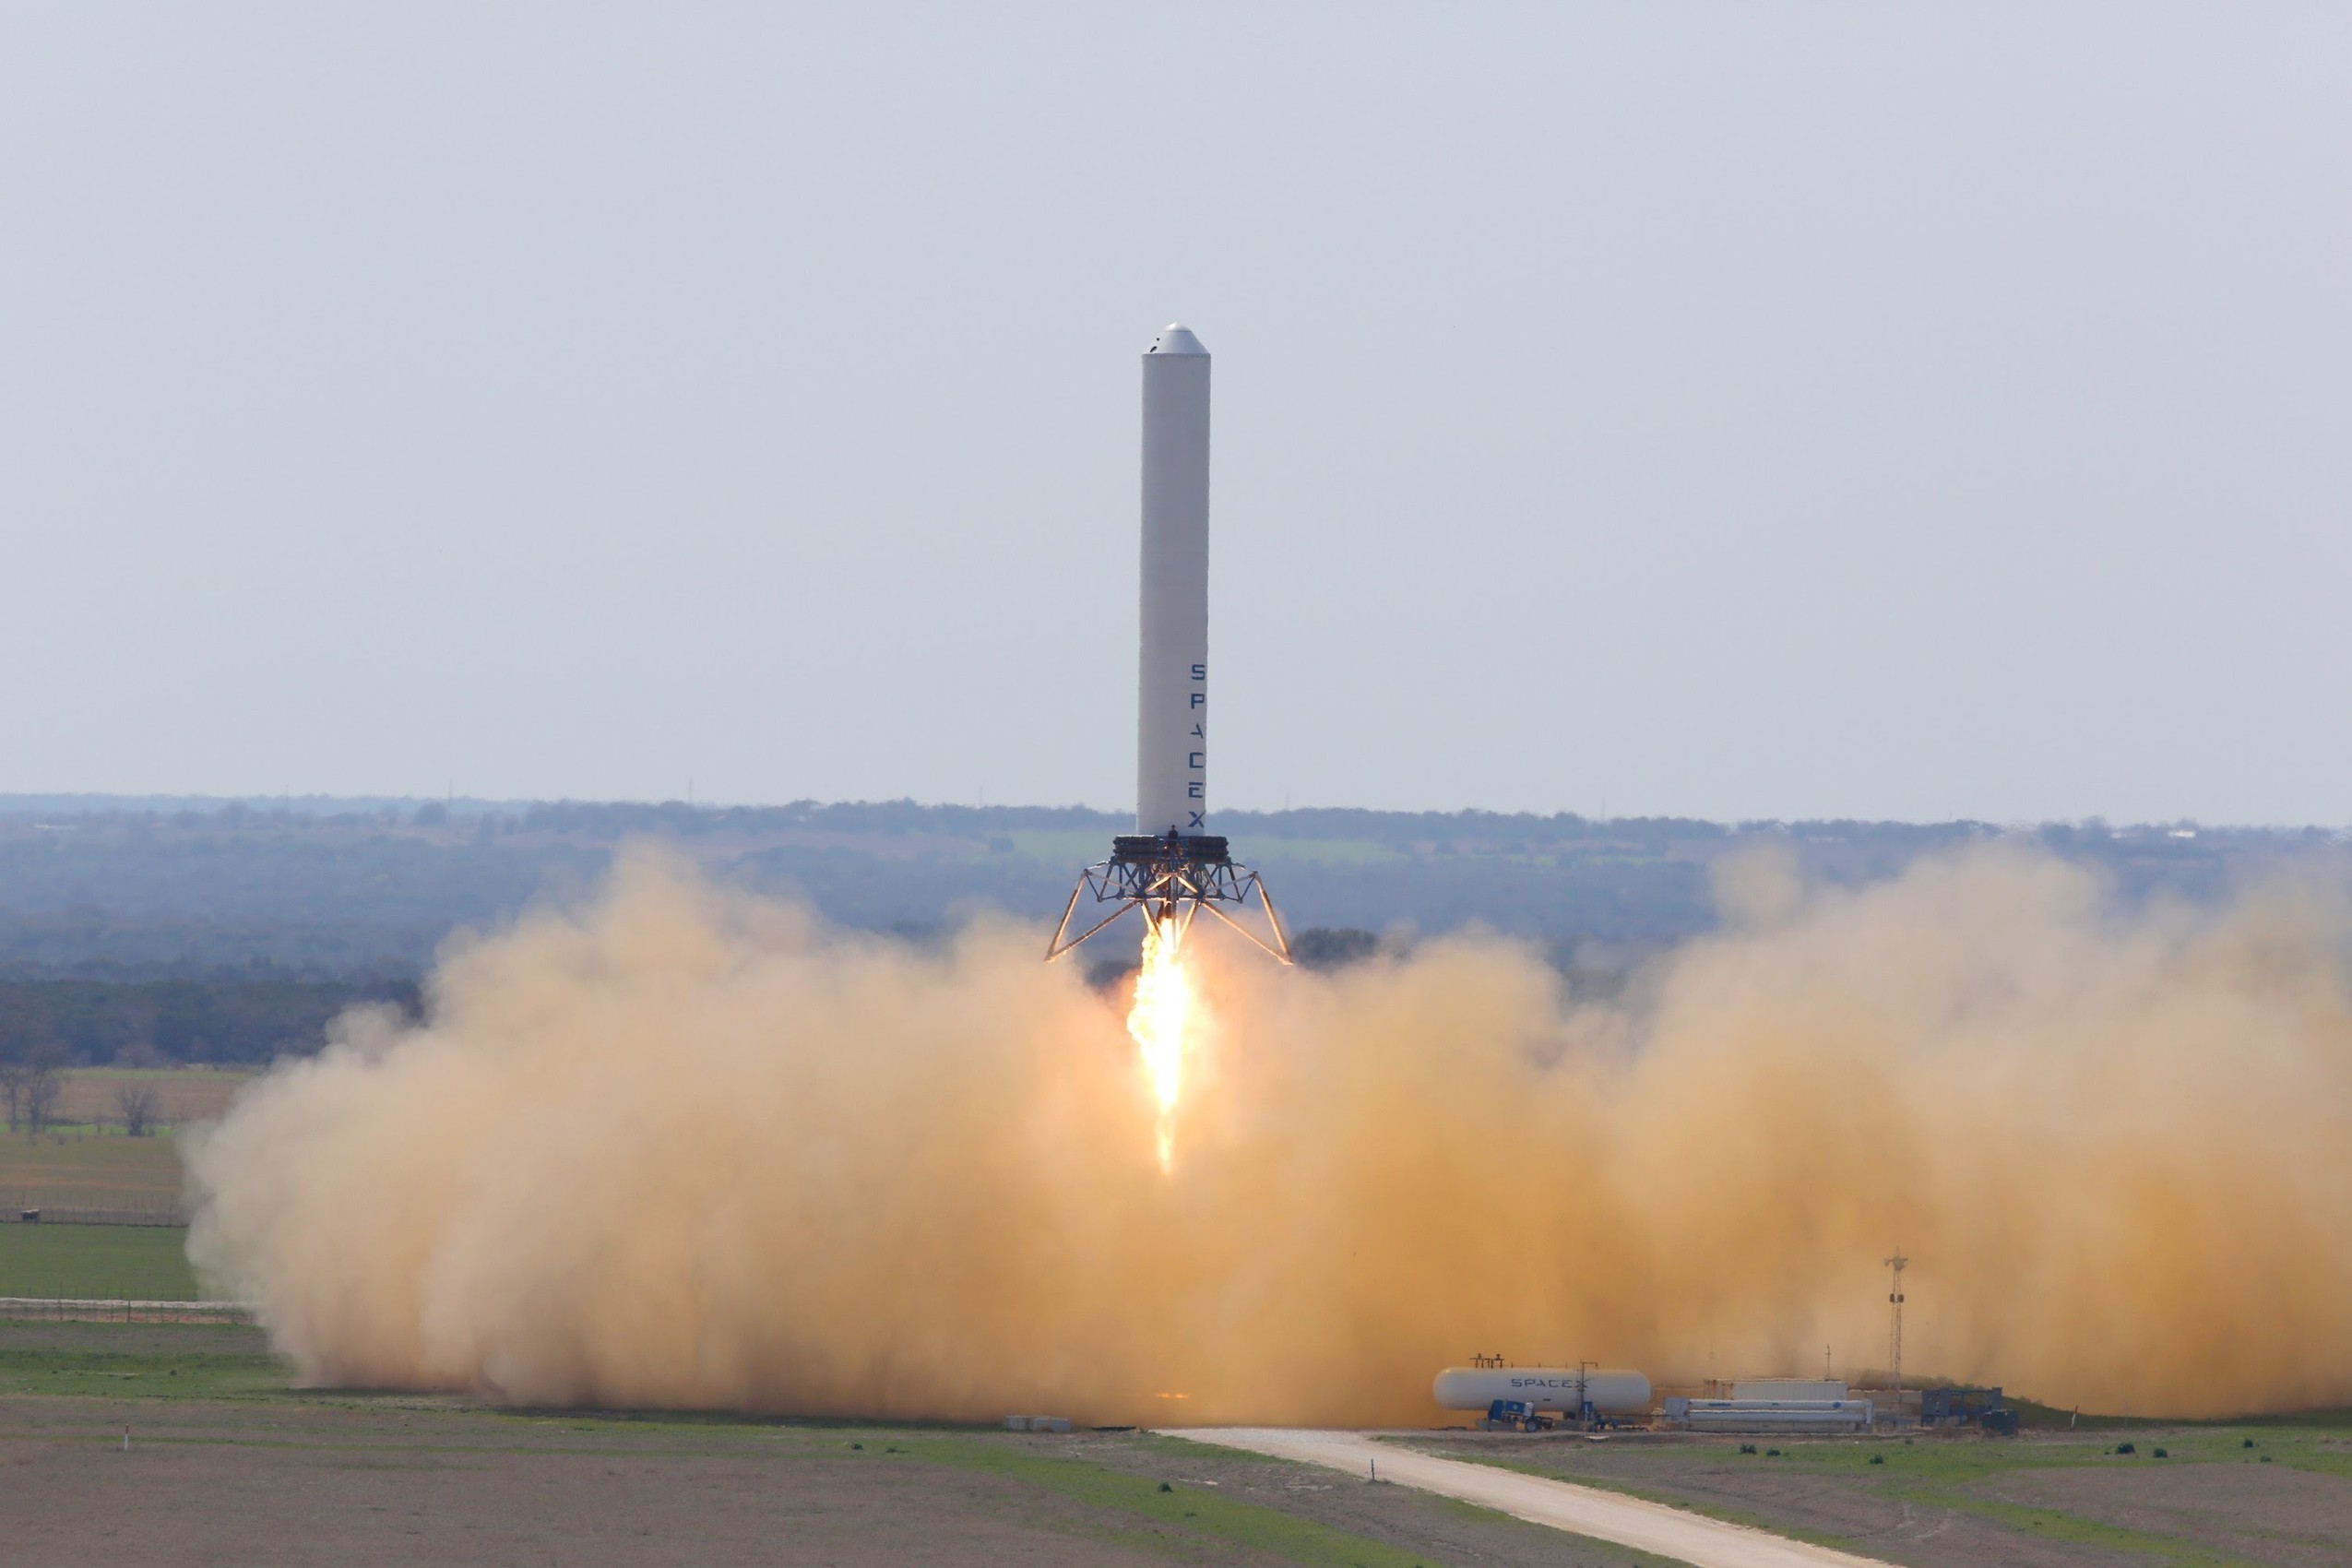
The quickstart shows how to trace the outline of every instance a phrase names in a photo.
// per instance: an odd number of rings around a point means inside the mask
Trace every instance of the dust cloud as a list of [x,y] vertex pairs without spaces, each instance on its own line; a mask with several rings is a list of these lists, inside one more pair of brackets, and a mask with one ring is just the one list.
[[1042,1408],[1092,1421],[1426,1422],[1431,1372],[1476,1352],[1639,1366],[1661,1383],[1747,1373],[1884,1365],[1886,1253],[1910,1254],[1907,1366],[2086,1408],[2190,1415],[2352,1403],[2352,908],[2334,883],[2273,884],[2217,909],[2119,909],[2080,868],[1998,848],[1936,861],[1859,892],[1808,888],[1775,861],[1747,861],[1724,879],[1725,931],[1670,955],[1610,1004],[1581,1004],[1535,956],[1501,939],[1444,940],[1329,976],[1280,970],[1241,951],[1200,944],[1206,1027],[1188,1064],[1171,1175],[1158,1167],[1155,1099],[1114,998],[1039,960],[1036,931],[982,921],[937,952],[826,929],[801,910],[714,889],[658,857],[628,858],[592,907],[531,917],[445,959],[422,1027],[356,1013],[324,1053],[260,1078],[192,1154],[193,1255],[211,1286],[249,1298],[304,1377],[326,1384],[477,1390],[507,1401],[977,1419]]

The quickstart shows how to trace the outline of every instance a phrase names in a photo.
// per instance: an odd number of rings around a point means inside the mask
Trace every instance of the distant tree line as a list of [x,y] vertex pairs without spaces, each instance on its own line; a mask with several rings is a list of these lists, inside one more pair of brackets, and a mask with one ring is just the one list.
[[[662,842],[721,884],[804,901],[836,923],[935,944],[983,911],[1043,921],[1058,912],[1082,863],[1105,852],[1129,815],[1082,807],[925,805],[909,800],[728,807],[667,802],[327,800],[206,802],[181,798],[0,797],[0,1061],[51,1042],[81,1063],[143,1047],[168,1060],[250,1062],[316,1042],[327,1020],[350,1001],[409,998],[453,931],[494,929],[537,904],[569,906],[593,894],[624,842]],[[2347,852],[2331,831],[2078,823],[2007,829],[1982,823],[1746,822],[1529,814],[1309,808],[1279,812],[1218,811],[1210,820],[1266,881],[1292,930],[1376,932],[1387,943],[1475,924],[1532,941],[1580,987],[1612,984],[1633,960],[1714,927],[1712,865],[1723,857],[1765,846],[1788,852],[1814,882],[1857,886],[1898,874],[1921,855],[1994,838],[2034,845],[2103,873],[2124,898],[2216,898],[2281,863],[2341,865]]]
[[530,806],[516,818],[516,830],[524,833],[552,833],[612,838],[642,834],[671,834],[682,837],[736,835],[755,837],[806,830],[857,835],[934,835],[946,837],[980,838],[1021,829],[1098,828],[1107,834],[1128,829],[1133,814],[1099,812],[1086,807],[973,806],[918,803],[910,799],[878,802],[824,802],[802,801],[778,806],[699,806],[684,802],[554,802]]
[[260,1064],[284,1054],[306,1054],[323,1044],[327,1024],[346,1008],[360,1003],[388,1004],[414,1015],[421,1004],[414,980],[363,984],[249,980],[231,977],[123,982],[80,980],[0,980],[0,1065],[101,1065]]

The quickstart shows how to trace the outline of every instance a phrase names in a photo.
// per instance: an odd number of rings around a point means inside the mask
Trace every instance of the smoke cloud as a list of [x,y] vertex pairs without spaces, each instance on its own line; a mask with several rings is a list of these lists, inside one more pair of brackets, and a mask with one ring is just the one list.
[[1661,1383],[1748,1373],[1885,1365],[1885,1255],[1909,1253],[1907,1365],[2085,1408],[2196,1415],[2352,1403],[2352,1011],[2346,984],[2352,910],[2336,884],[2272,884],[2217,909],[2120,909],[2085,870],[2018,851],[1937,859],[1864,891],[1811,889],[1774,861],[1744,862],[1724,879],[1725,931],[1659,961],[1615,1002],[1583,1004],[1533,954],[1500,939],[1446,940],[1329,976],[1282,970],[1239,951],[1200,944],[1208,1027],[1188,1068],[1170,1175],[1156,1160],[1157,1107],[1115,998],[1039,959],[1036,932],[983,921],[936,953],[826,929],[801,910],[710,888],[658,857],[629,858],[591,908],[536,915],[445,960],[422,1026],[355,1013],[326,1051],[258,1079],[192,1155],[193,1254],[208,1283],[256,1301],[277,1346],[316,1383],[479,1390],[508,1401],[977,1419],[1040,1408],[1095,1421],[1428,1422],[1431,1374],[1476,1352],[1639,1366]]

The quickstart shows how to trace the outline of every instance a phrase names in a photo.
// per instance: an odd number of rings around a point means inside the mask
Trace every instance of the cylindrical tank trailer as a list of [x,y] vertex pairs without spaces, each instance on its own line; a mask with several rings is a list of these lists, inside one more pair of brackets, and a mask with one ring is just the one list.
[[1525,1402],[1538,1412],[1558,1412],[1574,1419],[1586,1403],[1598,1416],[1625,1416],[1647,1413],[1651,1406],[1652,1389],[1648,1379],[1641,1372],[1623,1369],[1527,1368],[1446,1368],[1435,1377],[1432,1387],[1435,1402],[1444,1409],[1486,1411],[1496,1400]]

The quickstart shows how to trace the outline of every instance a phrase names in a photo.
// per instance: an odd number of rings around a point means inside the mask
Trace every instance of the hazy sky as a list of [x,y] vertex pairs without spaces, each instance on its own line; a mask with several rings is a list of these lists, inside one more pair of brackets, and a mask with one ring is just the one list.
[[488,796],[985,799],[1123,807],[1133,801],[1138,353],[1166,321],[1192,325],[1216,353],[1212,802],[1762,816],[2351,820],[2352,8],[2337,6],[104,6],[79,1],[0,11],[0,790],[457,791]]

